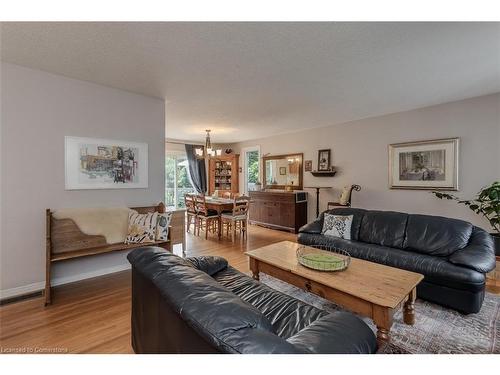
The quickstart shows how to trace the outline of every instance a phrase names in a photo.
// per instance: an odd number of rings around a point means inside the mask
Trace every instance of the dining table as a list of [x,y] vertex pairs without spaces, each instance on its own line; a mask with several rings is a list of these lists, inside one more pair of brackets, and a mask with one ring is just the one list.
[[215,210],[218,214],[219,218],[218,219],[218,237],[221,238],[222,232],[222,223],[221,216],[222,212],[227,211],[231,211],[232,213],[234,201],[231,199],[221,198],[209,196],[205,196],[205,202],[206,208],[210,210]]

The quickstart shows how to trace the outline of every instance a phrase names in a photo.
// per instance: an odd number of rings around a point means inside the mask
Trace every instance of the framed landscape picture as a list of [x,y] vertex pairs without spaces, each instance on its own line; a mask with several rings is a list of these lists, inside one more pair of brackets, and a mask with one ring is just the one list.
[[66,136],[65,141],[65,190],[90,189],[112,189],[135,188],[148,188],[148,143],[141,143],[103,139],[72,137]]
[[458,190],[458,174],[459,138],[450,138],[448,139],[443,139],[393,144],[389,145],[389,184],[391,189],[418,189],[441,190]]

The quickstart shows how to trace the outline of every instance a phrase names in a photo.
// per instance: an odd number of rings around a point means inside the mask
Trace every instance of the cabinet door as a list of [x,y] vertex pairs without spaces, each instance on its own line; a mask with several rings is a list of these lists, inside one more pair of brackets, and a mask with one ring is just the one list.
[[280,208],[279,203],[275,202],[266,201],[263,205],[263,210],[261,210],[262,219],[263,222],[276,225],[280,225]]
[[285,202],[281,202],[280,204],[279,202],[280,208],[280,213],[281,225],[285,227],[294,228],[295,226],[295,204],[293,203]]
[[249,212],[249,219],[253,221],[256,221],[261,222],[262,220],[261,213],[262,205],[260,201],[256,200],[257,201],[253,201],[250,203]]

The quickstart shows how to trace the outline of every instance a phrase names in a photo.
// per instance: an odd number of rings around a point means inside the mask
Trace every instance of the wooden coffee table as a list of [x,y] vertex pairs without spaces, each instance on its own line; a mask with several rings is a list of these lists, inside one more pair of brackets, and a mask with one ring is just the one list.
[[254,279],[259,280],[259,272],[262,272],[336,303],[354,312],[372,319],[377,327],[377,340],[379,345],[390,341],[390,330],[393,323],[393,314],[402,306],[405,324],[413,325],[415,320],[414,304],[416,297],[416,287],[423,278],[424,275],[359,259],[352,258],[349,266],[345,271],[333,272],[316,271],[303,266],[297,262],[296,251],[300,245],[289,241],[284,241],[247,252],[249,258],[250,266]]

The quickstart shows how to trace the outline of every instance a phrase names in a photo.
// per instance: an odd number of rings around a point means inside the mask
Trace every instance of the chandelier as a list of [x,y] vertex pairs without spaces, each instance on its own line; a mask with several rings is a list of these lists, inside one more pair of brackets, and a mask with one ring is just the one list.
[[212,130],[208,129],[204,131],[206,131],[205,148],[207,154],[211,156],[212,148],[210,137],[210,133],[211,131]]
[[206,133],[205,142],[204,146],[199,146],[194,149],[196,157],[199,159],[202,159],[207,158],[211,156],[221,155],[222,151],[223,150],[216,150],[212,149],[212,145],[210,135],[211,130],[209,129],[205,129]]

